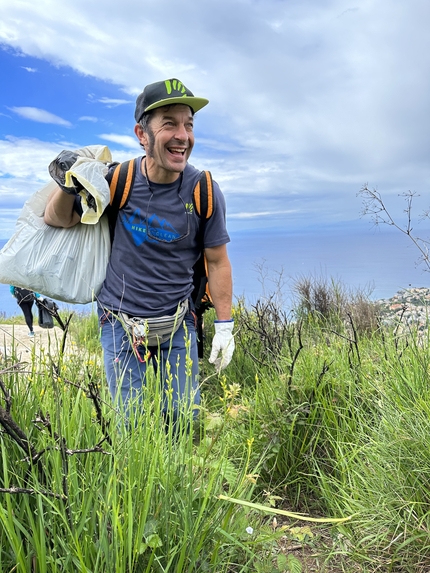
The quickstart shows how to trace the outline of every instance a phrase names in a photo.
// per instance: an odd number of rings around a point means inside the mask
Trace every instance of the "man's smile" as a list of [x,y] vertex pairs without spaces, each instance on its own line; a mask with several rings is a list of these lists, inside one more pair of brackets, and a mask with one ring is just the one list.
[[185,154],[186,150],[187,149],[176,147],[168,147],[167,149],[170,153],[175,154],[179,154],[182,156]]

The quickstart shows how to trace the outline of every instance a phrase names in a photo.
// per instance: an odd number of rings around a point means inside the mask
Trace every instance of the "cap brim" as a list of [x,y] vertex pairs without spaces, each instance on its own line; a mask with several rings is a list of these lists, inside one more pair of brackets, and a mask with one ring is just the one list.
[[162,107],[167,105],[180,104],[186,105],[192,108],[195,113],[201,109],[209,103],[209,99],[187,96],[183,96],[179,97],[168,98],[160,100],[149,106],[145,108],[144,113],[157,108]]

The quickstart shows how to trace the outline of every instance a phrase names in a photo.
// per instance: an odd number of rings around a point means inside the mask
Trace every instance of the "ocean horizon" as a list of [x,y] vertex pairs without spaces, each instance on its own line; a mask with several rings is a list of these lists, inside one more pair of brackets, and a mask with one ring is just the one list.
[[[255,304],[258,299],[281,290],[286,306],[292,306],[294,299],[294,283],[304,277],[333,281],[354,292],[359,290],[365,293],[373,300],[388,299],[400,290],[412,287],[429,287],[430,277],[425,265],[418,263],[420,254],[410,239],[400,232],[388,227],[370,228],[365,226],[340,225],[336,227],[317,229],[309,229],[293,232],[280,229],[260,229],[230,232],[231,240],[228,250],[233,269],[234,291],[234,301],[242,297],[248,305]],[[0,284],[0,314],[7,317],[19,314],[20,310],[9,291],[9,285]],[[71,305],[60,302],[59,307],[80,312],[88,312],[92,305]],[[425,238],[428,234],[422,230],[419,236]],[[0,241],[0,249],[6,244],[6,240]]]

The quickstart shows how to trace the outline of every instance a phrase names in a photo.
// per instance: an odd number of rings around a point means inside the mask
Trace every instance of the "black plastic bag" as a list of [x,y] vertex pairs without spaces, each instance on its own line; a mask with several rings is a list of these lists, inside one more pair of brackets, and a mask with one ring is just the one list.
[[36,303],[38,310],[38,323],[41,328],[49,329],[54,327],[54,322],[53,317],[57,312],[58,307],[55,302],[48,298],[45,298],[41,301],[36,299]]
[[51,163],[48,168],[50,175],[59,186],[67,193],[72,194],[77,194],[83,187],[73,176],[72,179],[75,187],[65,187],[65,178],[66,172],[70,170],[79,157],[77,153],[67,150],[63,150]]

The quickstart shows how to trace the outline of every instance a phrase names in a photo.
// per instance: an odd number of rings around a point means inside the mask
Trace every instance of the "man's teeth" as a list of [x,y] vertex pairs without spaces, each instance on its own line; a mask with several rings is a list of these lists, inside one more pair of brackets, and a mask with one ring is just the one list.
[[176,153],[183,153],[181,154],[185,153],[185,150],[181,148],[170,148],[170,151]]

